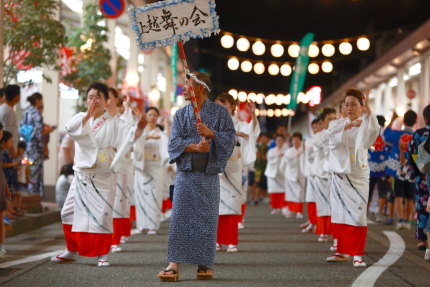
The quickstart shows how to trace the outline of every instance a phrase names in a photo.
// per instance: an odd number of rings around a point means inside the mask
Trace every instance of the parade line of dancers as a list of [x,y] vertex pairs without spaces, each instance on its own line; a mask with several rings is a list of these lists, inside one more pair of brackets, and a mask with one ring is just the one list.
[[[75,145],[74,178],[61,213],[67,251],[50,259],[54,262],[73,262],[77,256],[97,257],[97,266],[110,266],[108,254],[121,251],[121,243],[125,243],[130,235],[131,221],[135,219],[138,230],[156,234],[160,226],[163,208],[169,196],[169,186],[174,184],[172,213],[170,221],[167,267],[157,275],[163,281],[178,281],[180,264],[197,264],[197,279],[212,279],[216,251],[238,252],[238,227],[242,226],[248,188],[247,174],[256,161],[257,145],[260,129],[253,102],[246,104],[251,116],[239,114],[236,99],[224,92],[213,103],[207,98],[212,88],[209,76],[194,71],[184,87],[184,97],[191,100],[193,90],[201,120],[197,121],[194,108],[191,103],[178,110],[174,116],[171,129],[166,123],[164,131],[157,125],[160,112],[153,106],[142,112],[132,106],[126,99],[123,103],[116,91],[100,83],[92,83],[87,90],[87,112],[76,114],[65,127]],[[267,166],[265,170],[273,214],[282,212],[289,217],[303,218],[304,203],[307,203],[308,221],[302,225],[302,232],[316,231],[319,242],[327,242],[331,236],[333,243],[327,262],[351,261],[354,267],[366,267],[363,257],[367,232],[367,210],[369,190],[369,174],[368,153],[380,132],[380,126],[376,117],[369,107],[366,95],[358,89],[348,89],[345,94],[338,117],[335,109],[327,108],[312,123],[312,136],[304,140],[301,133],[293,133],[291,143],[282,135],[277,136],[273,147],[267,152]]]

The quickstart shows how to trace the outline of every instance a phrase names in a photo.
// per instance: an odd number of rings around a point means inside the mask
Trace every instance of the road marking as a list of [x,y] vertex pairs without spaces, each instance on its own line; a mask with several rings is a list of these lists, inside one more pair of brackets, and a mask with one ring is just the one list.
[[405,249],[405,243],[401,236],[397,233],[392,231],[382,231],[388,237],[390,244],[389,249],[385,255],[377,262],[365,270],[353,283],[352,287],[365,287],[374,286],[375,282],[379,277],[386,269],[397,261],[402,256]]
[[7,268],[13,266],[36,261],[48,258],[59,254],[65,250],[63,249],[64,250],[60,250],[52,251],[48,252],[37,255],[27,257],[20,259],[10,261],[6,262],[0,264],[0,268]]

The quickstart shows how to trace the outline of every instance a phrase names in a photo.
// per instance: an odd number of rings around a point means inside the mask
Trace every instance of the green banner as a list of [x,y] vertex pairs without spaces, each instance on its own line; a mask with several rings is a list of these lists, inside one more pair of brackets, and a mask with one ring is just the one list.
[[300,50],[299,55],[297,58],[292,78],[290,86],[290,90],[291,100],[288,106],[289,109],[295,110],[297,106],[297,98],[298,94],[302,91],[307,72],[309,57],[308,55],[309,47],[313,41],[314,37],[314,33],[307,33],[303,38],[300,43]]
[[172,77],[172,81],[173,101],[176,105],[177,97],[177,60],[178,50],[178,46],[176,43],[172,46],[171,53],[171,61]]

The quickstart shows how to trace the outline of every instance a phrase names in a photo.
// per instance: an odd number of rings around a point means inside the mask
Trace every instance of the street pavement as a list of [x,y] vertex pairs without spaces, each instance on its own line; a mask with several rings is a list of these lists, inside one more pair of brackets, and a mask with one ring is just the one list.
[[[96,267],[96,258],[79,258],[76,262],[69,264],[56,264],[48,261],[48,257],[65,248],[61,227],[59,223],[50,225],[40,229],[7,239],[7,250],[10,255],[0,261],[0,285],[5,286],[143,286],[164,286],[168,284],[175,284],[179,286],[327,286],[400,286],[430,286],[430,262],[423,260],[424,252],[416,250],[413,230],[397,231],[392,227],[370,223],[365,258],[368,268],[352,268],[352,262],[340,263],[326,263],[325,259],[332,253],[328,250],[332,242],[318,243],[316,234],[301,234],[299,225],[304,219],[287,219],[281,215],[271,216],[269,207],[266,203],[255,206],[249,206],[244,229],[240,230],[239,243],[239,253],[234,254],[223,252],[216,253],[215,279],[211,281],[195,281],[196,266],[182,265],[180,271],[180,283],[161,283],[156,276],[159,271],[166,266],[166,257],[168,222],[164,222],[158,235],[153,236],[138,234],[131,237],[129,242],[123,245],[124,252],[110,255],[111,267]],[[402,246],[403,240],[406,246],[406,251],[395,249]],[[390,257],[395,259],[401,258],[392,264]],[[384,231],[389,231],[390,241]],[[375,264],[383,258],[383,262]]]

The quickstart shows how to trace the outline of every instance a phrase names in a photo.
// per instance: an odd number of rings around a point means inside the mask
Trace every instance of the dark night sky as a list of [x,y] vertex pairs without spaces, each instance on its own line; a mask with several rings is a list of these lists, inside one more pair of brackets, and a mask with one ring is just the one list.
[[[348,56],[343,56],[337,51],[333,58],[338,59],[334,64],[334,71],[328,75],[321,72],[316,75],[307,75],[305,89],[313,85],[320,85],[323,89],[323,97],[328,95],[345,81],[368,65],[395,43],[430,18],[430,1],[426,0],[259,0],[216,0],[217,10],[220,17],[220,26],[223,31],[271,40],[298,41],[308,32],[314,32],[316,41],[353,37],[363,34],[373,34],[371,41],[371,49],[366,52],[354,52]],[[231,71],[226,67],[227,59],[212,54],[236,55],[240,57],[272,61],[295,61],[285,52],[282,58],[273,58],[270,54],[270,46],[266,45],[266,53],[262,56],[255,56],[249,51],[245,53],[239,51],[234,47],[230,49],[223,49],[220,44],[220,36],[214,36],[208,39],[191,41],[185,45],[191,60],[193,68],[203,68],[210,73],[214,83],[216,94],[233,88],[253,91],[286,93],[289,89],[291,77],[271,76],[266,73],[257,76],[254,72],[244,73],[239,70]],[[194,53],[200,49],[208,50],[212,53]],[[320,55],[316,60],[325,58]]]

